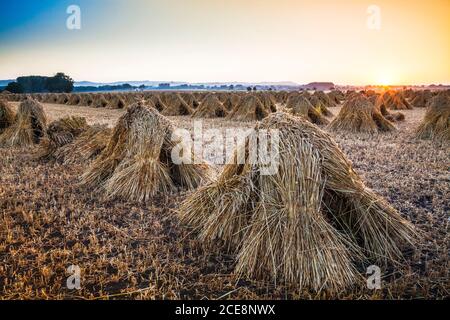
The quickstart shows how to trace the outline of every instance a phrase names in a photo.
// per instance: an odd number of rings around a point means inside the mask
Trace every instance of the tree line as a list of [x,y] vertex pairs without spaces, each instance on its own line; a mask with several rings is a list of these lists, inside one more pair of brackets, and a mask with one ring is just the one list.
[[74,80],[67,75],[61,72],[58,72],[53,77],[39,76],[26,76],[18,77],[15,82],[10,82],[5,88],[5,90],[14,93],[37,93],[42,92],[69,93],[73,91],[74,85]]

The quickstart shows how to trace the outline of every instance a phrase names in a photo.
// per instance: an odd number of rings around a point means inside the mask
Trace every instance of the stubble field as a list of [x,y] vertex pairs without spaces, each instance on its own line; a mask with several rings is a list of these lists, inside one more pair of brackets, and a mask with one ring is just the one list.
[[[36,160],[33,155],[38,147],[22,149],[0,149],[0,299],[70,298],[91,299],[115,298],[136,299],[223,299],[228,298],[243,299],[328,298],[325,294],[318,295],[296,288],[236,278],[233,274],[233,256],[212,253],[220,250],[204,250],[194,234],[185,226],[181,225],[176,215],[177,207],[186,194],[180,193],[164,196],[146,204],[105,198],[97,192],[78,186],[79,177],[89,164],[64,165]],[[415,139],[413,133],[425,113],[425,109],[404,110],[406,121],[397,124],[397,132],[371,136],[334,134],[336,141],[351,161],[356,172],[362,176],[368,186],[384,197],[421,231],[422,239],[415,249],[405,249],[403,265],[382,268],[382,286],[380,290],[369,290],[363,285],[340,293],[339,298],[448,298],[450,289],[449,262],[450,239],[449,232],[450,193],[449,160],[450,147]],[[44,109],[50,121],[69,115],[85,116],[89,124],[105,123],[112,127],[123,111],[64,105],[44,104]],[[69,265],[78,265],[81,269],[81,290],[69,290],[66,286]],[[205,119],[202,124],[206,128],[252,127],[252,123]],[[192,119],[188,117],[169,117],[178,127],[192,129]],[[336,116],[340,107],[330,109]],[[361,266],[361,274],[365,273],[365,266]],[[13,103],[15,109],[19,103]]]

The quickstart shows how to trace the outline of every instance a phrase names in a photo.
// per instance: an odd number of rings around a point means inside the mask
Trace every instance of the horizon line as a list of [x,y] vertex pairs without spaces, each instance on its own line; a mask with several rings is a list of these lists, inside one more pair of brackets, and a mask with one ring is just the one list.
[[[440,83],[436,82],[416,84],[392,84],[386,85],[369,83],[367,84],[339,84],[332,81],[311,81],[303,83],[299,83],[295,81],[290,80],[260,81],[238,81],[234,80],[230,81],[194,81],[196,82],[189,81],[167,80],[124,80],[104,81],[82,80],[77,80],[72,78],[75,83],[84,82],[89,82],[99,84],[128,83],[126,82],[144,82],[167,83],[175,83],[195,85],[198,84],[243,84],[262,85],[265,83],[275,83],[273,84],[281,83],[292,83],[293,86],[302,86],[314,83],[331,83],[335,86],[345,87],[346,86],[362,87],[366,86],[385,87],[417,86],[450,86],[450,82],[446,83]],[[8,80],[16,81],[18,77],[37,76],[42,76],[40,75],[21,75],[11,79],[0,79],[0,81],[10,81]]]

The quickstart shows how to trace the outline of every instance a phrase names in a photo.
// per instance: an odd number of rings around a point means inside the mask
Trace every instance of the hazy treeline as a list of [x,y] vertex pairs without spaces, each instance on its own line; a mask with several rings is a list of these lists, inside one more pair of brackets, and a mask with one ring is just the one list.
[[73,91],[74,85],[74,80],[68,76],[63,73],[56,73],[53,77],[41,76],[34,76],[36,75],[18,77],[15,82],[11,82],[6,86],[5,90],[14,93],[37,93],[44,92],[69,93]]

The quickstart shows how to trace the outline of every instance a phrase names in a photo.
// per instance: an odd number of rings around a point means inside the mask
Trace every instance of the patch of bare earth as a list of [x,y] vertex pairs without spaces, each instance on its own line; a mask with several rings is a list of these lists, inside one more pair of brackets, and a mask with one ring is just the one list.
[[[227,298],[244,299],[327,298],[300,289],[236,278],[232,273],[234,257],[220,253],[218,249],[205,252],[193,233],[179,224],[174,211],[185,194],[168,195],[146,204],[103,198],[99,192],[84,189],[78,186],[78,179],[88,164],[65,166],[55,163],[41,162],[33,159],[34,149],[0,149],[0,299],[21,298],[78,298],[82,299],[105,298],[161,299]],[[418,141],[413,138],[413,131],[423,116],[424,110],[416,109],[406,112],[406,121],[398,125],[398,132],[369,137],[357,135],[335,135],[337,142],[351,160],[356,171],[362,176],[368,185],[386,198],[423,233],[423,240],[413,249],[405,249],[404,265],[383,267],[382,289],[375,291],[359,287],[341,293],[339,298],[449,298],[449,278],[449,147],[434,145],[427,141]],[[80,115],[86,117],[89,123],[107,123],[112,125],[123,111],[45,104],[45,110],[51,121],[67,115]],[[69,290],[65,282],[70,275],[66,270],[71,264],[81,267],[81,290]],[[204,121],[205,128],[251,127],[251,123],[237,123],[214,119]],[[192,130],[193,121],[186,117],[170,117],[178,126]],[[365,266],[360,266],[361,273],[365,274]],[[339,108],[333,108],[332,113],[337,114]]]

